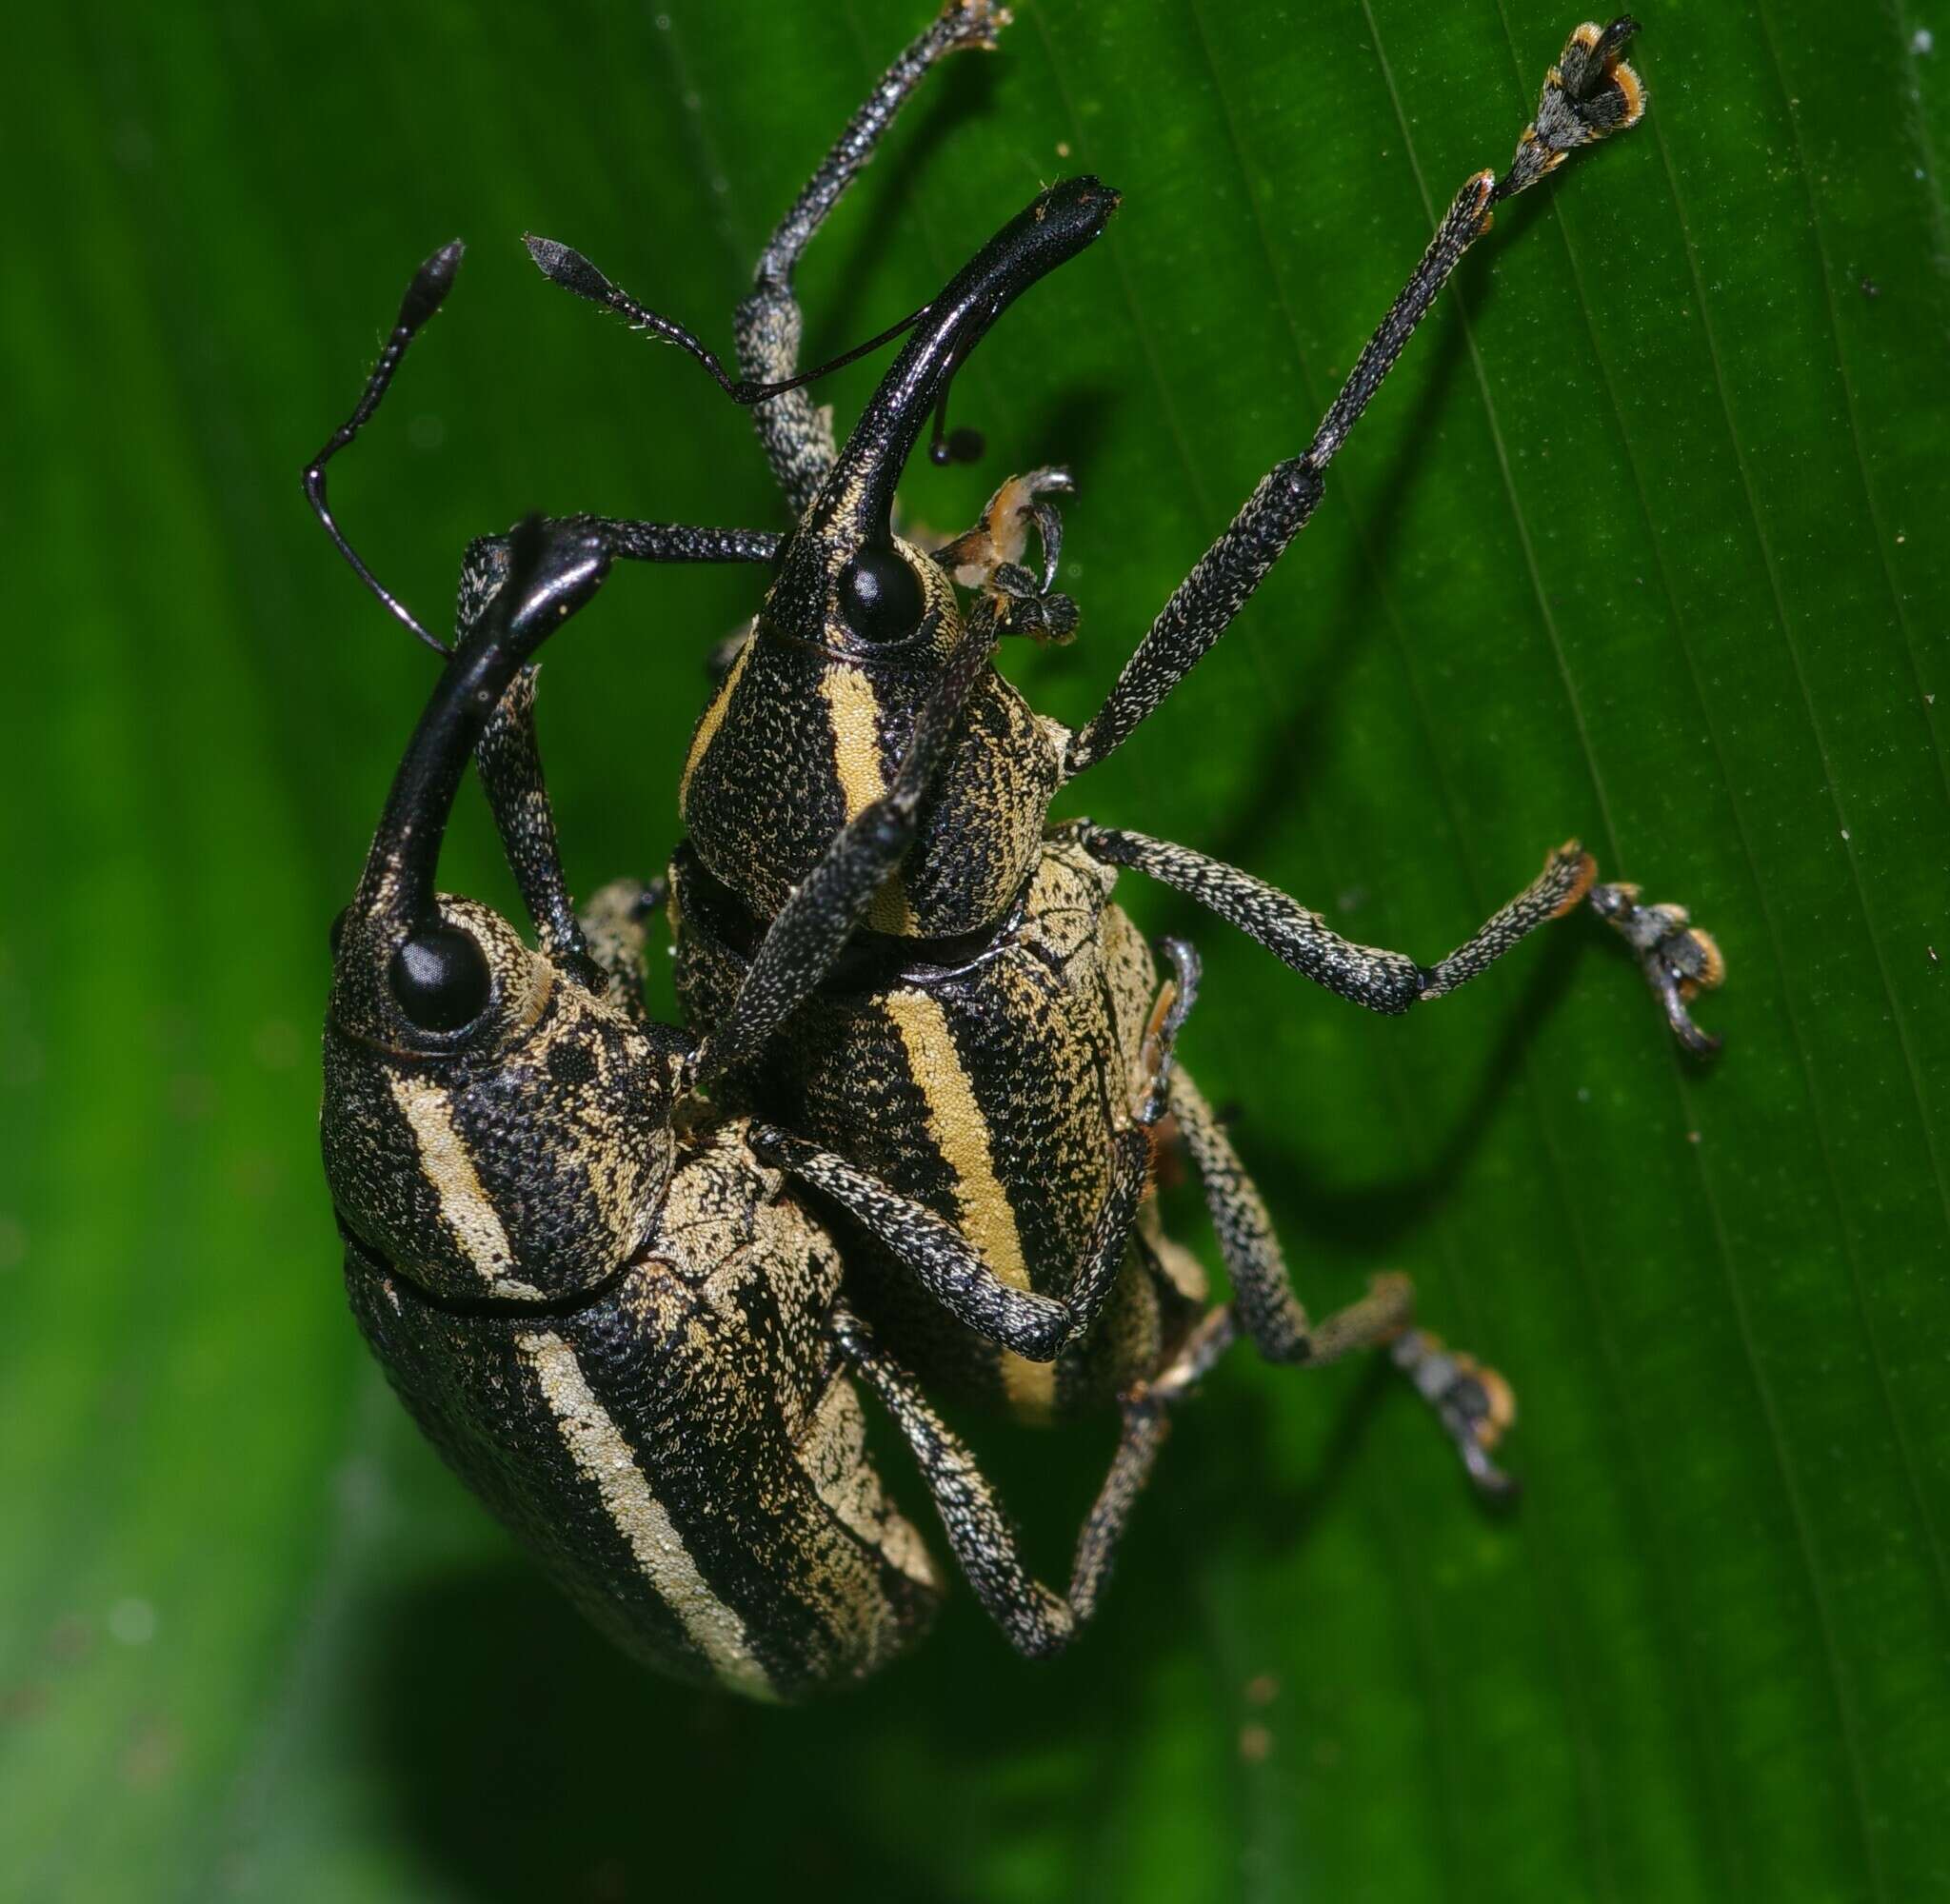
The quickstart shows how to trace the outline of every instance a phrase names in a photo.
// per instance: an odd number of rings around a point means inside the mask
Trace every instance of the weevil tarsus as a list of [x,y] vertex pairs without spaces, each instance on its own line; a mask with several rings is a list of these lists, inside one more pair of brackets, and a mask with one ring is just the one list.
[[1498,1372],[1448,1348],[1439,1338],[1421,1328],[1407,1327],[1390,1344],[1390,1359],[1417,1388],[1449,1436],[1472,1481],[1486,1498],[1508,1501],[1520,1491],[1518,1482],[1495,1465],[1490,1454],[1516,1418],[1516,1399],[1508,1383]]
[[[1062,516],[1048,497],[1075,494],[1076,484],[1068,468],[1046,466],[1008,479],[991,496],[975,526],[930,553],[962,587],[989,593],[999,631],[1061,645],[1074,638],[1079,620],[1076,603],[1056,591],[1063,537]],[[1041,546],[1040,575],[1025,565],[1029,534],[1033,531]]]
[[[1268,1359],[1284,1364],[1314,1367],[1372,1348],[1389,1346],[1397,1366],[1409,1375],[1457,1449],[1473,1482],[1487,1495],[1505,1491],[1503,1478],[1487,1460],[1488,1439],[1457,1433],[1458,1414],[1476,1395],[1454,1380],[1433,1381],[1417,1351],[1401,1346],[1411,1339],[1433,1341],[1413,1327],[1414,1297],[1411,1279],[1396,1271],[1375,1276],[1367,1295],[1318,1320],[1311,1319],[1295,1288],[1267,1209],[1221,1121],[1182,1066],[1172,1074],[1170,1110],[1202,1179],[1210,1217],[1233,1287],[1232,1309],[1239,1325]],[[1455,1366],[1505,1400],[1509,1388],[1496,1373],[1463,1358]]]
[[1621,933],[1639,956],[1646,980],[1661,1002],[1675,1034],[1695,1053],[1704,1057],[1720,1049],[1721,1040],[1703,1031],[1692,1019],[1687,1007],[1701,992],[1719,988],[1725,977],[1725,962],[1715,940],[1702,929],[1692,925],[1687,908],[1672,902],[1641,904],[1639,887],[1626,882],[1594,886],[1590,898],[1593,908]]

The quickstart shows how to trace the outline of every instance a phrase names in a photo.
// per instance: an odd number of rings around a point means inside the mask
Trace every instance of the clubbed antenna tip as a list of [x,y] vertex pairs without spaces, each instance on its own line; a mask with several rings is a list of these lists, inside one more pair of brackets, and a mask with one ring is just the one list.
[[439,248],[420,266],[404,297],[396,327],[409,334],[419,329],[439,309],[453,284],[466,249],[463,241],[457,238]]
[[326,470],[331,459],[351,443],[378,407],[415,335],[437,311],[453,285],[466,247],[457,238],[439,248],[417,268],[403,298],[395,323],[353,411],[305,467],[304,489],[319,521],[352,571],[392,615],[418,639],[440,654],[448,652],[447,645],[431,634],[401,601],[377,580],[338,526],[328,505]]
[[536,234],[525,234],[524,242],[536,266],[551,282],[613,312],[630,326],[683,349],[701,365],[728,397],[742,406],[749,406],[804,386],[875,350],[911,327],[926,309],[914,312],[859,346],[812,369],[775,383],[730,377],[719,358],[687,328],[641,304],[573,248]]

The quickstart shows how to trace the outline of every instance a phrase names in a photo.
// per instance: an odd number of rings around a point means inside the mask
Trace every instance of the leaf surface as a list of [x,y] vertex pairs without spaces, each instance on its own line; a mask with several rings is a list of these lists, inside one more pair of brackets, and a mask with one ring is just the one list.
[[[1271,1371],[1240,1355],[1184,1414],[1095,1631],[1054,1667],[1019,1666],[964,1596],[916,1659],[848,1700],[786,1716],[702,1700],[623,1670],[545,1589],[412,1435],[346,1319],[313,1132],[326,944],[432,666],[358,594],[303,509],[297,468],[352,398],[415,261],[458,230],[474,249],[333,496],[375,570],[439,624],[466,538],[537,506],[782,526],[746,425],[691,367],[538,283],[517,238],[547,231],[717,343],[765,231],[921,10],[909,0],[777,7],[165,10],[96,3],[21,23],[37,119],[9,127],[26,229],[3,293],[16,585],[0,787],[12,821],[0,963],[0,1866],[10,1896],[474,1899],[836,1893],[974,1899],[1923,1897],[1950,1894],[1950,1044],[1944,739],[1946,314],[1942,57],[1905,1],[1642,7],[1647,122],[1503,212],[1334,467],[1327,504],[1236,627],[1164,712],[1077,792],[1093,817],[1197,845],[1281,883],[1357,939],[1439,957],[1569,836],[1717,934],[1731,979],[1700,1011],[1728,1045],[1707,1069],[1674,1051],[1626,956],[1592,921],[1562,925],[1439,1007],[1382,1021],[1318,995],[1223,927],[1127,881],[1143,924],[1197,938],[1207,980],[1183,1048],[1265,1187],[1304,1294],[1321,1311],[1390,1264],[1416,1274],[1427,1321],[1504,1369],[1522,1396],[1520,1509],[1486,1517],[1409,1398],[1381,1370]],[[1008,468],[1071,465],[1065,584],[1084,606],[1077,646],[1010,662],[1040,708],[1085,718],[1167,592],[1270,464],[1297,451],[1462,179],[1504,160],[1571,18],[1531,0],[1022,2],[998,55],[952,62],[806,260],[810,351],[834,353],[917,304],[1045,181],[1088,169],[1126,194],[1108,239],[1010,313],[956,384],[955,415],[989,438],[978,470],[911,470],[905,506],[945,535]],[[575,883],[661,863],[707,649],[755,607],[750,575],[627,576],[547,664],[544,735]],[[971,1424],[1056,1576],[1110,1434],[1037,1438]],[[447,877],[507,900],[487,825],[468,811]],[[873,367],[832,380],[844,419]]]

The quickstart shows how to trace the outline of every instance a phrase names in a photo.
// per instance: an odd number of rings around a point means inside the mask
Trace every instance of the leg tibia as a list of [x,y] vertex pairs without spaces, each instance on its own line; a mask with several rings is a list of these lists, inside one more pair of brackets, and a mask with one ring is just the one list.
[[[931,67],[945,54],[964,47],[993,47],[996,30],[1008,22],[1008,12],[991,0],[951,0],[937,18],[886,69],[774,232],[756,267],[753,291],[739,307],[734,318],[740,373],[752,381],[780,382],[795,375],[804,321],[791,286],[797,264],[807,243],[879,144],[899,109]],[[803,387],[756,405],[753,419],[767,459],[795,516],[808,507],[836,458],[830,416]]]
[[942,1422],[910,1378],[884,1355],[864,1324],[843,1312],[835,1318],[835,1335],[849,1362],[879,1397],[910,1446],[931,1494],[959,1565],[983,1604],[1019,1652],[1036,1658],[1061,1652],[1094,1612],[1121,1540],[1165,1437],[1169,1404],[1182,1390],[1147,1389],[1124,1398],[1120,1439],[1109,1469],[1081,1531],[1068,1594],[1060,1597],[1034,1577],[1022,1557],[1016,1531],[969,1451]]

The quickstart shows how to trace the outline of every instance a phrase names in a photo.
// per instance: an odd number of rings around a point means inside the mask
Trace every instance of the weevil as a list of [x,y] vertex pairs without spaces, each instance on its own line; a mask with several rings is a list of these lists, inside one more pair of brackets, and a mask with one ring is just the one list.
[[[1617,55],[1629,23],[1574,34],[1504,181],[1471,181],[1304,458],[1276,470],[1167,606],[1098,717],[1075,738],[1030,715],[987,664],[1003,629],[1068,633],[1075,610],[1053,592],[1054,479],[1007,485],[983,524],[930,561],[892,536],[892,483],[958,364],[1012,297],[1098,235],[1116,195],[1089,179],[1045,193],[935,300],[841,457],[826,437],[821,480],[792,538],[569,518],[546,533],[578,535],[607,559],[773,561],[778,570],[765,614],[698,730],[683,798],[695,831],[691,788],[718,736],[795,713],[789,690],[737,712],[736,692],[765,637],[816,657],[816,695],[826,706],[825,774],[841,794],[836,829],[766,906],[709,871],[706,902],[745,907],[752,953],[706,1013],[710,1035],[672,1058],[664,1106],[691,1143],[731,1129],[758,1167],[791,1171],[850,1210],[877,1244],[903,1247],[907,1272],[953,1315],[1006,1343],[1013,1315],[1035,1318],[1043,1335],[1019,1339],[1031,1357],[1047,1353],[1050,1297],[1036,1282],[1066,1280],[1059,1352],[1083,1336],[1124,1262],[1105,1236],[1141,1220],[1142,1197],[1103,1188],[1084,1265],[1038,1263],[1015,1292],[936,1213],[798,1135],[682,1106],[748,1065],[830,969],[862,917],[903,946],[896,989],[924,990],[930,953],[1001,954],[1003,934],[1047,962],[1049,912],[1037,906],[1038,878],[1092,861],[1102,882],[1080,942],[1109,944],[1123,917],[1106,904],[1111,866],[1136,863],[1205,900],[1310,976],[1375,1009],[1397,1010],[1462,982],[1530,929],[1588,895],[1629,931],[1682,1037],[1686,987],[1718,978],[1709,943],[1676,908],[1640,908],[1630,888],[1602,886],[1575,847],[1555,854],[1539,882],[1435,968],[1346,944],[1282,894],[1185,850],[1082,824],[1045,844],[1042,820],[1055,783],[1117,744],[1210,645],[1319,501],[1319,474],[1498,198],[1525,188],[1573,148],[1637,119],[1643,94]],[[1162,1437],[1166,1410],[1253,1316],[1252,1249],[1278,1271],[1263,1211],[1209,1115],[1199,1129],[1187,1080],[1172,1092],[1166,1046],[1177,1008],[1151,1012],[1141,1042],[1158,1053],[1145,1104],[1172,1103],[1207,1178],[1239,1302],[1146,1337],[1122,1398],[1124,1430],[1064,1600],[1026,1580],[978,1474],[849,1307],[828,1299],[821,1323],[839,1359],[880,1393],[919,1455],[965,1572],[1024,1651],[1052,1651],[1094,1603],[1112,1544]],[[939,52],[986,35],[1002,15],[957,5],[895,67],[782,228],[741,321],[742,394],[760,398],[761,429],[788,494],[818,458],[825,423],[796,388],[791,264],[903,97]],[[1405,1285],[1394,1279],[1317,1329],[1306,1324],[1280,1271],[1261,1285],[1276,1300],[1261,1341],[1309,1360],[1388,1337],[1482,1480],[1496,1479],[1482,1454],[1508,1410],[1501,1383],[1406,1326]],[[551,1525],[545,1496],[500,1497],[476,1466],[475,1482],[590,1595],[567,1490]],[[532,241],[538,263],[562,282],[698,348],[564,248]],[[438,298],[437,271],[410,296],[381,372],[329,454],[369,413],[401,349]],[[1129,1011],[1069,1045],[1112,1069],[1129,1055]],[[533,1407],[505,1426],[533,1453],[567,1418]],[[503,820],[510,849],[540,827],[539,782]],[[987,587],[965,626],[944,575],[951,568]],[[1018,559],[1025,521],[1043,533],[1046,570],[1041,587]],[[1111,1156],[1143,1115],[1098,1111]],[[528,1156],[547,1152],[549,1105],[534,1097]],[[789,859],[790,837],[750,860],[757,880]],[[393,1160],[440,1177],[440,1142]],[[1144,1242],[1194,1313],[1161,1236]],[[978,1111],[979,1138],[1007,1133],[1010,1119]],[[535,921],[567,916],[558,881]],[[964,934],[944,931],[959,904],[979,921]],[[629,1455],[638,1474],[657,1471],[647,1446]],[[421,1399],[436,1440],[452,1427]],[[418,624],[361,568],[362,575],[410,626]],[[308,477],[324,510],[322,456]],[[435,1230],[461,1236],[444,1204]],[[540,1285],[494,1299],[532,1300]],[[579,1314],[589,1288],[565,1298]]]
[[[944,1586],[919,1533],[891,1502],[866,1452],[860,1381],[882,1400],[917,1459],[962,1572],[1013,1643],[1030,1655],[1059,1650],[1094,1608],[1127,1515],[1158,1448],[1164,1411],[1217,1353],[1220,1324],[1191,1334],[1144,1389],[1126,1396],[1121,1449],[1081,1536],[1070,1589],[1059,1596],[1027,1572],[1007,1519],[971,1457],[845,1301],[836,1245],[790,1185],[795,1173],[828,1178],[842,1162],[759,1122],[686,1105],[689,1037],[645,1015],[640,963],[648,889],[629,881],[604,889],[581,917],[570,908],[535,743],[533,653],[598,591],[614,553],[604,525],[534,521],[471,549],[462,578],[457,641],[397,771],[353,901],[335,923],[321,1134],[352,1308],[365,1337],[427,1436],[592,1620],[628,1653],[667,1672],[761,1698],[789,1699],[869,1675],[922,1634]],[[442,837],[470,753],[476,760],[540,949],[487,906],[436,890]],[[964,1240],[928,1211],[875,1189],[922,1274],[972,1277],[977,1267]],[[1161,1070],[1181,1012],[1166,1002],[1152,1051]]]
[[[694,354],[754,413],[767,459],[795,519],[755,625],[697,725],[680,785],[680,812],[701,868],[762,922],[794,918],[818,964],[861,919],[883,934],[924,942],[991,930],[1020,893],[1041,850],[1053,794],[1120,747],[1219,639],[1319,506],[1326,470],[1443,288],[1503,204],[1556,171],[1569,156],[1640,122],[1647,94],[1622,51],[1639,28],[1629,17],[1577,27],[1551,69],[1508,169],[1466,180],[1303,452],[1274,466],[1167,601],[1096,714],[1074,732],[1037,713],[992,665],[973,669],[955,722],[901,803],[887,793],[914,751],[922,711],[971,635],[950,583],[956,573],[987,590],[991,631],[1074,629],[1076,605],[1053,592],[1054,508],[1040,498],[1069,486],[1060,470],[1005,484],[976,528],[929,555],[894,531],[895,486],[931,414],[940,426],[954,375],[1010,303],[1100,237],[1120,201],[1118,192],[1090,176],[1059,183],[1001,229],[924,309],[865,347],[912,332],[842,446],[804,387],[793,276],[804,249],[927,70],[950,50],[992,44],[1008,13],[985,0],[956,0],[888,69],[773,234],[735,320],[741,379],[733,382],[691,333],[633,298],[569,246],[531,237],[530,253],[550,279]],[[1723,975],[1716,950],[1679,907],[1641,907],[1635,886],[1598,883],[1595,864],[1573,841],[1551,855],[1542,878],[1438,965],[1347,943],[1285,895],[1182,847],[1087,823],[1076,835],[1096,858],[1145,871],[1203,903],[1342,998],[1390,1014],[1457,988],[1540,923],[1588,902],[1638,949],[1675,1032],[1695,1052],[1714,1048],[1684,1007]],[[1044,586],[1020,563],[1025,522],[1045,533]],[[834,838],[851,841],[848,877],[834,877]]]
[[[989,43],[1004,15],[984,4],[951,5],[890,68],[777,228],[736,321],[741,378],[735,385],[688,331],[647,308],[567,245],[528,241],[545,274],[704,359],[728,391],[756,404],[761,439],[797,520],[756,623],[697,725],[679,794],[689,837],[672,867],[680,996],[704,1039],[699,1078],[733,1101],[753,1102],[964,1225],[1001,1281],[1067,1306],[1054,1369],[1045,1310],[1005,1303],[991,1286],[951,1292],[948,1330],[870,1231],[841,1219],[850,1273],[875,1317],[925,1372],[1041,1418],[1090,1405],[1146,1367],[1088,1339],[1100,1287],[1094,1220],[1120,1200],[1135,1152],[1114,1080],[1130,1070],[1129,1007],[1081,996],[1096,982],[1078,964],[1019,983],[1008,951],[1045,886],[1077,880],[1081,863],[1141,868],[1200,902],[1339,996],[1390,1013],[1458,988],[1544,922],[1588,903],[1631,942],[1676,1034],[1695,1052],[1712,1049],[1686,1004],[1722,976],[1718,951],[1679,906],[1640,904],[1636,886],[1603,883],[1575,840],[1550,854],[1538,880],[1434,966],[1348,942],[1283,893],[1190,849],[1080,821],[1050,830],[1046,811],[1057,789],[1120,746],[1214,644],[1320,504],[1326,470],[1436,296],[1502,203],[1643,114],[1645,89],[1622,54],[1635,23],[1579,26],[1549,72],[1507,171],[1467,180],[1303,454],[1274,467],[1165,605],[1097,714],[1074,733],[1037,714],[990,662],[1001,634],[1070,635],[1077,610],[1054,586],[1066,471],[1045,468],[1004,485],[974,529],[928,554],[895,533],[894,487],[931,414],[938,439],[952,377],[1011,302],[1102,235],[1119,196],[1093,177],[1060,183],[1004,227],[905,328],[912,332],[843,447],[800,385],[793,274],[804,248],[929,66],[955,47]],[[1269,1293],[1241,1304],[1262,1347],[1284,1359],[1315,1359],[1345,1332],[1310,1324],[1293,1299],[1257,1197],[1191,1080],[1179,1073],[1171,1106],[1207,1180],[1238,1186],[1212,1210],[1236,1282]],[[1105,879],[1076,910],[1101,929],[1089,970],[1109,971],[1123,924]],[[1369,1303],[1364,1335],[1415,1354],[1403,1294],[1393,1307]],[[1464,1446],[1478,1478],[1494,1483],[1480,1445]],[[1042,544],[1041,575],[1024,563],[1031,534]],[[775,1008],[725,1016],[764,994]],[[965,618],[954,585],[977,591]]]
[[[982,1470],[846,1299],[836,1243],[795,1183],[846,1204],[937,1294],[993,1284],[975,1249],[941,1217],[783,1128],[699,1101],[695,1039],[647,1016],[640,962],[654,889],[618,881],[578,915],[569,899],[534,731],[535,650],[598,592],[615,558],[747,560],[736,534],[538,517],[471,546],[462,567],[456,640],[394,779],[353,900],[334,923],[320,1136],[360,1330],[428,1438],[603,1632],[647,1664],[755,1697],[786,1700],[870,1675],[925,1632],[944,1584],[917,1531],[890,1501],[866,1449],[862,1383],[882,1402],[916,1458],[961,1572],[1013,1645],[1030,1656],[1060,1651],[1094,1610],[1176,1404],[1234,1338],[1231,1308],[1152,1317],[1145,1378],[1123,1386],[1119,1445],[1081,1534],[1066,1593],[1037,1581]],[[1110,947],[1132,1041],[1131,1120],[1148,1131],[1167,1101],[1174,1041],[1196,992],[1196,960],[1172,944],[1173,980],[1146,1000],[1152,968],[1141,941],[1099,930],[1104,869],[1075,855],[1075,886],[1027,909],[1009,952],[1035,969]],[[488,907],[436,889],[445,831],[469,756],[474,759],[538,946]],[[403,622],[411,612],[366,569],[326,506],[325,466],[373,414],[411,337],[445,297],[460,257],[450,245],[422,267],[359,406],[308,467],[306,486],[347,561]],[[1465,1363],[1421,1356],[1420,1385],[1465,1442],[1493,1397]],[[1130,1202],[1109,1199],[1098,1220],[1103,1293],[1122,1270]],[[1163,1287],[1183,1277],[1154,1223],[1142,1232]]]

